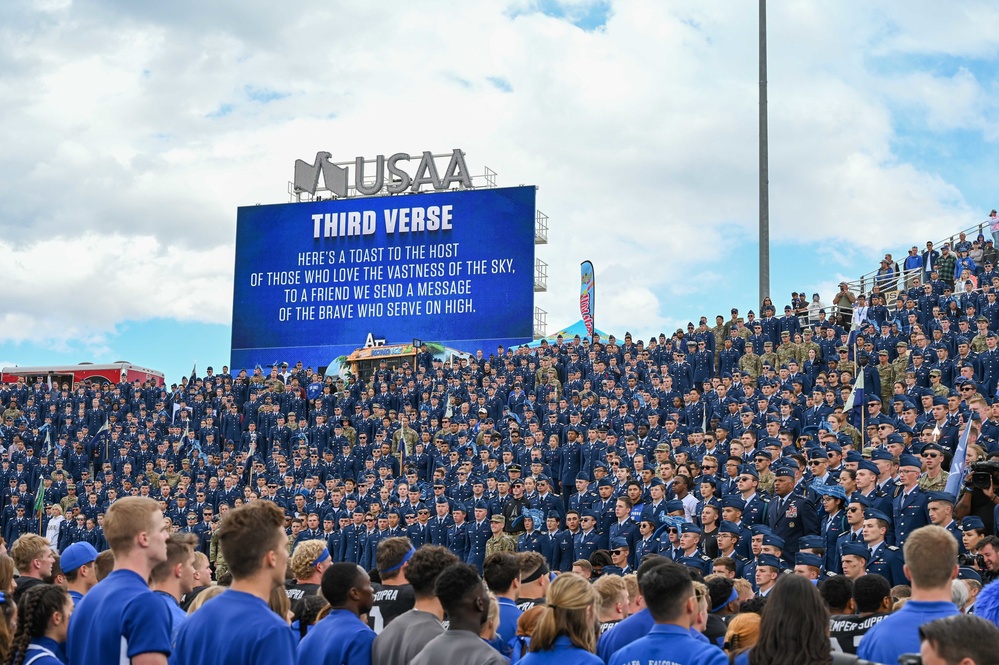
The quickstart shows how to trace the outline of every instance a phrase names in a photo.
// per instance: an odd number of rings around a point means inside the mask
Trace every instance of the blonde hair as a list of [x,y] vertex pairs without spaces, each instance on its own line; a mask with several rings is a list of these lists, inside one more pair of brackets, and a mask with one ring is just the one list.
[[104,533],[110,549],[118,554],[126,554],[133,549],[134,539],[141,533],[153,530],[152,516],[160,510],[158,502],[149,497],[127,496],[116,501],[108,508],[103,525]]
[[944,528],[933,525],[928,525],[915,530],[907,539],[903,548],[904,559],[912,585],[925,589],[950,588],[951,581],[955,576],[958,548],[956,539]]
[[595,653],[597,639],[596,626],[596,618],[593,611],[599,598],[598,594],[588,582],[578,575],[560,575],[549,587],[546,596],[547,603],[532,637],[529,652],[551,650],[557,637],[565,634],[575,646],[590,652]]
[[637,575],[634,573],[630,573],[622,578],[627,589],[629,604],[634,603],[641,594],[639,585],[638,584]]
[[0,554],[0,592],[7,593],[12,593],[15,587],[14,582],[14,578],[15,566],[13,561],[10,556]]
[[489,608],[486,622],[482,626],[480,637],[490,640],[495,637],[500,624],[499,607],[498,601],[495,595],[489,591]]
[[198,594],[191,603],[188,610],[188,615],[192,614],[208,601],[220,595],[227,589],[222,586],[214,585],[205,589]]
[[753,595],[752,586],[748,580],[740,577],[733,580],[735,589],[741,598],[744,594]]
[[311,576],[315,570],[316,561],[322,553],[327,547],[326,541],[315,539],[300,542],[295,548],[289,563],[290,570],[295,578],[300,580],[305,579]]
[[601,616],[605,613],[612,611],[617,603],[622,602],[627,608],[629,595],[627,585],[625,581],[622,577],[610,575],[600,577],[593,585],[593,589],[598,593],[598,608]]
[[25,574],[30,569],[32,561],[44,556],[45,552],[51,550],[51,545],[47,539],[37,534],[29,533],[20,536],[16,539],[10,549],[10,556],[13,560],[16,567],[21,574]]
[[759,638],[761,615],[754,613],[743,613],[735,616],[729,624],[726,632],[724,644],[725,651],[732,658],[754,646]]
[[268,604],[272,611],[276,614],[290,626],[291,622],[290,618],[291,612],[290,600],[288,597],[283,585],[272,588]]

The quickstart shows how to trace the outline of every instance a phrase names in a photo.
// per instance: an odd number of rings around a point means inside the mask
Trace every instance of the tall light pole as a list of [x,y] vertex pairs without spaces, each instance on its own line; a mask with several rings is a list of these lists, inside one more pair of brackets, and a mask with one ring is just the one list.
[[761,303],[770,293],[769,209],[768,142],[767,75],[766,0],[759,0],[759,298]]

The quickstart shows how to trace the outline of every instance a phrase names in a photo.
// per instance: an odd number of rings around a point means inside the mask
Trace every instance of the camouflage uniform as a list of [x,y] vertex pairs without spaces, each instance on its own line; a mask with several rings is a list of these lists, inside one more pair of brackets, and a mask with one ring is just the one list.
[[513,537],[502,532],[499,536],[492,536],[486,541],[485,552],[486,558],[495,553],[502,552],[508,552],[517,553],[517,542]]
[[755,379],[759,377],[762,372],[762,360],[757,354],[748,350],[740,359],[738,364],[739,368],[743,373],[747,373]]

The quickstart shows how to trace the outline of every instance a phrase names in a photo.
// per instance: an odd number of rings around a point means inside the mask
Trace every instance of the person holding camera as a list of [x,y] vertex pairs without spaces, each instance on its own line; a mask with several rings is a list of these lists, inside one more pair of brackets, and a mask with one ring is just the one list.
[[999,496],[996,492],[996,488],[999,484],[999,462],[995,459],[973,463],[965,478],[964,486],[954,510],[955,518],[962,519],[969,516],[977,517],[982,521],[985,534],[990,535],[995,532],[995,513],[999,508]]
[[833,305],[836,309],[840,325],[848,330],[853,317],[853,307],[857,299],[853,293],[849,291],[849,288],[846,282],[839,283],[839,290],[833,298]]

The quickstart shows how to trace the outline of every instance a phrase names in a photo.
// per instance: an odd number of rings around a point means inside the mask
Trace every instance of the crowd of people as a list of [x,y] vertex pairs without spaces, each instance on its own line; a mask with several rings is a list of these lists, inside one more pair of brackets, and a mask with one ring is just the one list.
[[818,295],[793,294],[781,317],[769,298],[742,317],[739,310],[643,341],[631,335],[565,339],[445,360],[424,348],[411,363],[382,364],[366,376],[325,375],[299,363],[190,375],[169,388],[149,382],[54,384],[45,376],[0,385],[1,534],[11,553],[0,572],[11,662],[108,662],[121,651],[135,662],[218,663],[297,662],[418,663],[459,651],[467,662],[652,662],[827,662],[858,657],[886,664],[922,648],[949,662],[970,644],[951,635],[992,635],[977,618],[999,572],[999,538],[995,533],[999,476],[999,273],[992,239],[962,236],[954,247],[912,249],[902,269],[875,281],[870,292],[854,294],[844,282],[826,307]]

